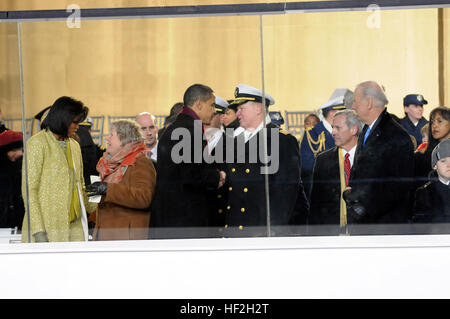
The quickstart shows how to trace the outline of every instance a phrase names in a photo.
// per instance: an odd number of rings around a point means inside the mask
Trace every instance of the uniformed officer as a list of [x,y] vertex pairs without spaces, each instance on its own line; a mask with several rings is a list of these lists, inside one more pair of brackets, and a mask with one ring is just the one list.
[[221,138],[223,134],[224,130],[221,123],[221,117],[225,112],[229,104],[226,100],[218,96],[215,96],[215,112],[211,121],[209,125],[205,125],[205,135],[208,141],[209,152],[211,152],[217,144]]
[[279,127],[284,124],[284,119],[280,112],[276,111],[273,111],[269,112],[269,117],[270,115],[271,122]]
[[400,120],[400,124],[407,130],[407,132],[415,138],[418,146],[422,143],[422,138],[421,131],[422,127],[429,122],[423,117],[423,105],[428,104],[428,103],[421,94],[409,94],[404,97],[403,101],[404,107],[405,117]]
[[347,89],[336,89],[333,93],[328,101],[319,108],[319,117],[322,120],[312,128],[305,130],[300,143],[300,147],[302,166],[302,179],[304,183],[306,194],[309,200],[311,189],[312,175],[315,159],[319,153],[332,148],[335,146],[334,140],[332,136],[332,124],[334,114],[338,111],[346,108],[346,104],[352,99],[347,98],[353,93]]
[[234,130],[240,127],[239,119],[238,119],[236,115],[237,109],[237,105],[230,105],[230,103],[234,100],[229,100],[227,101],[228,105],[226,110],[225,110],[224,114],[221,115],[220,120],[223,128],[226,134],[228,134],[232,136],[234,135]]
[[[234,160],[227,163],[227,178],[228,200],[226,206],[218,210],[218,214],[222,214],[225,226],[220,229],[224,236],[266,236],[268,232],[268,220],[271,226],[270,231],[271,235],[279,235],[286,234],[286,227],[278,227],[282,225],[292,225],[304,222],[309,209],[300,176],[301,166],[299,148],[296,138],[272,123],[269,117],[263,108],[274,104],[274,99],[268,94],[263,95],[261,91],[248,85],[239,84],[235,92],[235,98],[230,105],[238,105],[237,114],[241,127],[234,139]],[[266,139],[267,151],[264,155],[264,135]],[[266,177],[268,182],[268,193],[265,187]]]

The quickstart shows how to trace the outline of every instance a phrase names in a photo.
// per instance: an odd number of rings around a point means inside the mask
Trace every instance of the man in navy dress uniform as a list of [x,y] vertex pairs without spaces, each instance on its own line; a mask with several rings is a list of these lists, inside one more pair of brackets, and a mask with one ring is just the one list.
[[[235,90],[235,100],[230,104],[238,106],[237,116],[242,129],[235,131],[234,146],[234,162],[227,162],[227,184],[223,186],[229,191],[227,205],[217,212],[224,215],[224,226],[220,229],[224,236],[255,236],[280,235],[284,235],[293,229],[284,226],[289,225],[297,225],[305,223],[309,208],[304,191],[300,175],[301,169],[301,163],[298,143],[295,137],[272,123],[266,108],[274,103],[274,99],[270,96],[253,87],[241,83]],[[227,153],[230,151],[227,145]]]
[[423,96],[419,94],[409,94],[404,97],[404,107],[405,117],[400,120],[400,124],[405,128],[407,132],[415,138],[418,146],[422,143],[422,139],[421,130],[428,122],[423,116],[423,106],[429,103],[425,100]]

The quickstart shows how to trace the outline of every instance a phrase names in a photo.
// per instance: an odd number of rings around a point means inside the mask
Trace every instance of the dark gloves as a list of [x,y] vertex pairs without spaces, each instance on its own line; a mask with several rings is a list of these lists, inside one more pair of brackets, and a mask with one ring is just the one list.
[[359,221],[366,215],[366,211],[365,209],[356,197],[354,193],[349,189],[350,190],[345,190],[343,193],[343,198],[346,203],[347,208],[347,212],[351,217],[354,221],[358,222]]
[[94,182],[86,187],[86,191],[88,195],[89,196],[102,195],[106,195],[107,191],[107,183],[101,182]]
[[49,241],[47,236],[46,232],[39,232],[34,234],[33,235],[33,236],[35,240],[35,242],[47,242]]

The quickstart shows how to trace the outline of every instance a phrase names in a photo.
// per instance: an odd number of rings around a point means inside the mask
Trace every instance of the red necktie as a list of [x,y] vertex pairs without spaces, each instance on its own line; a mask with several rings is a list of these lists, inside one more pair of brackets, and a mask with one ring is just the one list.
[[348,152],[345,156],[344,164],[345,178],[346,186],[348,185],[350,173],[351,167],[349,158],[350,154]]

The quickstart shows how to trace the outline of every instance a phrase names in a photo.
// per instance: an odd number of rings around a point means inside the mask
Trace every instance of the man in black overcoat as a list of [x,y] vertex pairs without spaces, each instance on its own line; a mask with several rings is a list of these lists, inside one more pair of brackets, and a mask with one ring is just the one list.
[[311,225],[309,234],[314,235],[335,235],[341,233],[346,233],[347,217],[347,212],[345,204],[342,198],[342,194],[348,184],[350,170],[353,164],[359,134],[362,128],[362,124],[357,118],[356,111],[347,109],[337,112],[333,118],[332,127],[332,133],[336,146],[329,150],[323,152],[318,155],[314,164],[311,198],[311,205],[309,221]]
[[[178,115],[174,123],[167,127],[160,139],[158,145],[157,177],[155,194],[151,208],[150,227],[149,238],[171,238],[208,237],[212,236],[209,226],[211,222],[210,205],[210,196],[216,190],[223,185],[226,176],[224,171],[220,171],[214,163],[210,163],[207,159],[209,155],[205,138],[203,124],[209,124],[212,117],[215,112],[215,97],[211,88],[200,84],[194,84],[187,89],[184,95],[184,107]],[[216,232],[215,227],[212,232]]]
[[388,101],[382,89],[376,82],[368,81],[358,85],[355,90],[353,108],[357,113],[359,118],[365,125],[359,138],[355,156],[354,166],[352,167],[349,185],[352,189],[343,196],[348,199],[349,223],[391,224],[404,223],[409,221],[412,202],[412,184],[414,173],[413,143],[405,129],[398,124],[386,110]]
[[[267,236],[268,207],[270,208],[270,215],[271,235],[284,235],[293,230],[284,226],[305,223],[309,208],[304,191],[300,175],[301,166],[299,148],[296,138],[270,122],[270,116],[264,118],[263,103],[263,93],[257,89],[241,83],[236,89],[235,99],[231,104],[239,105],[237,113],[242,130],[238,130],[234,132],[242,132],[234,138],[234,162],[227,162],[227,173],[228,203],[223,209],[225,223],[221,230],[225,236]],[[274,104],[274,99],[265,93],[265,106]],[[267,163],[263,152],[264,134],[266,134],[267,148]],[[266,176],[268,180],[268,194],[266,192]],[[265,195],[269,195],[269,207]],[[264,130],[264,119],[266,123],[266,130]],[[229,149],[227,145],[227,154]]]

